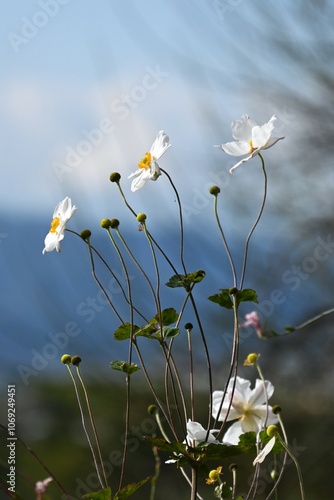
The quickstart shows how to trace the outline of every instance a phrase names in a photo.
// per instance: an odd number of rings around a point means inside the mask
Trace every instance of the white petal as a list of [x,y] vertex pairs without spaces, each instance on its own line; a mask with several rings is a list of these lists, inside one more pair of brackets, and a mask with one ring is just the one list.
[[280,140],[284,139],[284,136],[280,137],[270,137],[266,144],[262,149],[267,149],[271,147],[275,144]]
[[267,455],[270,453],[273,448],[275,444],[275,436],[273,436],[269,442],[268,440],[268,442],[263,449],[257,456],[254,460],[252,465],[256,465],[256,463],[262,463]]
[[232,141],[234,142],[230,142],[220,145],[221,149],[226,153],[230,155],[237,156],[242,156],[246,154],[250,153],[252,148],[248,142],[240,141]]
[[232,133],[233,137],[239,141],[246,141],[246,142],[252,139],[252,128],[257,125],[256,124],[255,122],[248,117],[248,115],[244,115],[240,120],[233,121],[231,126],[232,128]]
[[244,432],[241,426],[241,422],[237,421],[231,426],[225,434],[222,440],[223,444],[230,444],[237,445],[239,441],[239,436],[244,433]]
[[153,158],[155,159],[159,159],[162,155],[171,145],[170,143],[169,145],[169,138],[167,134],[162,130],[158,133],[157,137],[151,147],[150,152]]
[[267,399],[270,399],[274,392],[274,388],[273,384],[269,381],[265,381],[265,385],[264,385],[262,380],[258,379],[257,379],[255,384],[255,388],[252,391],[249,399],[249,403],[251,406],[264,405],[266,402],[266,393],[267,395]]

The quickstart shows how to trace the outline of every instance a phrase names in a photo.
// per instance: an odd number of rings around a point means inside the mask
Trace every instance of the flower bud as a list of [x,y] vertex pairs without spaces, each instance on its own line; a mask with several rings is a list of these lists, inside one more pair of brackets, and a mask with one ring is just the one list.
[[90,237],[92,233],[91,232],[89,229],[85,229],[81,231],[80,235],[83,240],[87,241]]
[[78,356],[74,356],[71,358],[71,362],[74,366],[78,366],[81,362],[81,358]]
[[184,327],[186,330],[192,330],[193,328],[193,324],[191,323],[186,323]]
[[110,175],[110,181],[113,182],[119,183],[119,181],[121,177],[121,175],[117,172],[112,172]]
[[114,218],[115,219],[111,219],[110,222],[110,227],[113,229],[117,229],[120,224],[119,220]]
[[64,364],[69,364],[71,361],[71,356],[68,354],[64,354],[61,358],[61,362]]
[[215,196],[217,196],[220,192],[220,188],[217,186],[215,185],[211,187],[209,191],[210,193],[211,194]]
[[259,355],[255,353],[251,353],[247,356],[246,361],[248,365],[252,365],[256,362],[259,357]]
[[232,471],[236,470],[238,467],[236,463],[233,463],[229,465],[229,470]]
[[229,290],[229,294],[232,295],[236,295],[238,293],[238,289],[235,287],[231,287]]
[[266,430],[266,432],[269,437],[273,437],[277,434],[278,430],[277,426],[275,425],[270,425]]
[[101,220],[100,225],[101,227],[105,229],[109,229],[110,225],[111,227],[111,223],[110,219],[106,218],[105,218]]
[[272,408],[272,412],[275,414],[277,414],[281,413],[282,410],[280,406],[278,405],[274,405]]
[[136,217],[138,222],[144,223],[147,217],[146,218],[146,214],[142,213],[138,213]]
[[147,410],[148,412],[148,414],[153,415],[151,416],[155,415],[156,411],[157,413],[157,409],[156,405],[150,405]]

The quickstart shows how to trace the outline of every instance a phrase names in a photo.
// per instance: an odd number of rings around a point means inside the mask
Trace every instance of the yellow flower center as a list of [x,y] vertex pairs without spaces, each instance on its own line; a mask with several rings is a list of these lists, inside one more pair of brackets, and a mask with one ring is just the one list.
[[251,154],[254,150],[255,152],[256,147],[255,149],[252,142],[252,140],[251,138],[248,142],[250,146],[251,150],[250,152]]
[[59,217],[55,217],[52,221],[50,225],[50,231],[51,233],[55,233],[60,223],[60,219]]
[[152,156],[151,153],[147,152],[146,152],[144,157],[141,160],[138,165],[139,168],[143,168],[145,169],[149,168],[152,160]]

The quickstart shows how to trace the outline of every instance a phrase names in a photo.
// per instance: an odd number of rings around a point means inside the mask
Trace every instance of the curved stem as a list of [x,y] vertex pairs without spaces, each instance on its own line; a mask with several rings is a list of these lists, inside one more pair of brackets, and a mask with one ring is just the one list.
[[249,242],[252,235],[256,227],[257,226],[262,215],[266,200],[267,192],[267,175],[266,173],[264,161],[262,156],[259,152],[258,156],[261,158],[262,169],[264,177],[264,193],[262,202],[259,213],[246,239],[245,247],[243,264],[241,276],[240,284],[239,288],[242,289],[245,275],[247,261],[248,253]]
[[224,232],[219,219],[217,208],[217,201],[218,197],[216,194],[214,197],[214,213],[217,223],[219,229],[222,237],[225,248],[230,264],[232,272],[233,278],[233,286],[236,287],[237,285],[237,279],[235,267],[232,256],[227,243]]

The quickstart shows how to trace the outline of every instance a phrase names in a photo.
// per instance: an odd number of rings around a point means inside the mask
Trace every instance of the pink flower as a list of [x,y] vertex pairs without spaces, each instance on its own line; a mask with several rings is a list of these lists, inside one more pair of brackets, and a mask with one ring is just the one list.
[[46,492],[46,490],[49,484],[53,479],[50,476],[42,481],[37,481],[35,485],[35,492],[38,494],[37,499],[42,498],[42,496],[41,495]]
[[245,315],[245,317],[246,321],[239,326],[244,327],[252,326],[255,330],[259,338],[263,338],[263,331],[257,311],[253,311]]

